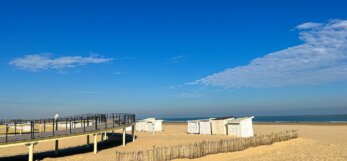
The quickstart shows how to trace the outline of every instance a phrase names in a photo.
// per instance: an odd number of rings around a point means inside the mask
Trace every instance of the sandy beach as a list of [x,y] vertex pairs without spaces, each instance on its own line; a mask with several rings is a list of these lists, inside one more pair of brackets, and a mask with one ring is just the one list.
[[[223,153],[210,155],[200,158],[190,160],[239,160],[243,161],[252,160],[275,160],[273,161],[282,160],[329,160],[333,161],[340,160],[347,160],[347,124],[261,124],[259,123],[254,125],[255,134],[265,134],[293,129],[299,129],[299,138],[266,146],[261,146],[247,149],[243,151],[228,153]],[[35,148],[35,158],[46,161],[61,160],[65,161],[82,160],[113,160],[115,151],[128,151],[148,148],[181,144],[193,143],[205,140],[218,140],[224,138],[228,138],[231,136],[215,135],[195,135],[186,133],[187,123],[166,123],[163,125],[164,131],[155,133],[155,134],[144,132],[136,132],[137,140],[134,142],[128,142],[125,148],[120,145],[120,136],[110,136],[110,140],[99,143],[100,151],[96,156],[92,152],[92,148],[86,149],[85,144],[86,138],[82,137],[71,139],[62,140],[60,143],[60,155],[53,155],[54,142],[47,142],[38,144]],[[17,147],[3,148],[0,149],[0,160],[26,160],[27,147],[23,146],[15,146]],[[190,159],[179,159],[182,161]]]

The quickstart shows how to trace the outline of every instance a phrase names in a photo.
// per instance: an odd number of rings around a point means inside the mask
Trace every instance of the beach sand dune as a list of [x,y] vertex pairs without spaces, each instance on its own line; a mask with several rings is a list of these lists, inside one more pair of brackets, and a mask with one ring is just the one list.
[[[235,160],[246,161],[250,160],[255,161],[271,160],[275,161],[286,160],[310,160],[315,161],[320,160],[324,161],[329,160],[333,161],[340,160],[347,160],[347,124],[255,124],[254,129],[256,134],[265,134],[293,129],[299,129],[299,138],[288,141],[277,143],[270,145],[251,148],[238,152],[215,154],[192,160],[219,160],[223,161]],[[184,144],[199,142],[205,140],[218,140],[224,138],[229,138],[229,136],[217,135],[202,135],[186,134],[187,123],[165,123],[163,127],[165,131],[155,133],[155,135],[145,132],[137,132],[137,140],[134,142],[129,142],[126,147],[121,147],[120,137],[111,137],[112,140],[100,144],[101,151],[95,156],[91,150],[85,150],[85,137],[63,140],[60,143],[60,148],[63,149],[57,157],[53,153],[54,142],[39,143],[35,148],[35,156],[39,159],[47,161],[56,160],[62,161],[85,160],[89,161],[96,160],[114,160],[115,155],[114,151],[124,151],[146,149],[146,148]],[[0,148],[0,160],[11,160],[22,159],[26,157],[27,149],[25,146],[16,146],[18,147],[4,148]],[[183,161],[190,159],[179,159]]]

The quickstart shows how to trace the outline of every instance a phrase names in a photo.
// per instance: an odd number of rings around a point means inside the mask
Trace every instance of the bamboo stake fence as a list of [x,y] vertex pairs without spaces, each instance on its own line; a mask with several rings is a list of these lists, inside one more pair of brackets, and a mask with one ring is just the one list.
[[224,153],[229,152],[240,151],[252,147],[263,145],[270,145],[274,143],[288,140],[293,139],[298,137],[298,130],[289,130],[282,132],[269,134],[267,135],[261,135],[253,137],[245,138],[240,138],[226,139],[218,141],[205,141],[197,143],[183,145],[179,145],[166,147],[154,147],[150,149],[134,151],[127,151],[123,152],[117,151],[115,156],[117,161],[162,161],[175,159],[188,158],[190,159],[202,157],[211,154]]

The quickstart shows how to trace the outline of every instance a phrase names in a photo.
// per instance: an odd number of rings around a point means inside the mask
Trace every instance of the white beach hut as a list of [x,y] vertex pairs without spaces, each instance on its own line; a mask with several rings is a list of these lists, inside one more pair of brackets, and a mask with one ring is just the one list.
[[228,135],[230,135],[240,137],[252,137],[254,136],[252,120],[255,117],[253,116],[251,117],[247,117],[239,118],[232,120],[228,122],[227,127]]
[[148,132],[152,132],[154,129],[154,122],[146,122],[146,127],[144,131]]
[[162,124],[163,120],[157,120],[154,118],[150,118],[142,120],[141,120],[136,123],[135,127],[136,131],[145,131],[149,132],[154,130],[155,131],[162,131]]
[[135,130],[138,131],[146,131],[147,129],[147,123],[148,122],[141,120],[137,122],[136,121]]
[[152,130],[157,131],[162,131],[162,124],[163,120],[156,120],[154,121],[150,121],[146,122],[146,127],[144,131],[154,131]]
[[187,130],[188,133],[193,134],[199,134],[200,132],[199,124],[200,120],[189,120],[191,121],[187,121],[188,125]]
[[163,130],[162,125],[163,120],[155,120],[154,126],[154,130],[157,131],[162,131]]
[[141,121],[150,122],[155,122],[156,119],[154,118],[146,118],[148,119],[144,119]]
[[212,119],[208,120],[200,120],[199,123],[199,130],[200,134],[205,135],[210,135],[212,134],[212,130],[211,121]]
[[227,133],[226,124],[230,121],[236,119],[233,117],[222,117],[218,118],[211,120],[212,128],[212,134],[215,135],[226,135]]
[[138,121],[140,122],[136,122],[135,126],[135,130],[138,131],[144,131],[144,125],[145,127],[144,122]]
[[153,126],[155,125],[153,125],[155,121],[155,118],[146,118],[148,119],[143,119],[142,121],[144,126],[143,127],[143,131],[153,131]]

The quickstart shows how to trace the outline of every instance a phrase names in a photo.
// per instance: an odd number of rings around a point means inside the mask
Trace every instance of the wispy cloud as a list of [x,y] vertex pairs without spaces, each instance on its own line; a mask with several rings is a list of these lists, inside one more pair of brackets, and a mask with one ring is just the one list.
[[161,88],[163,89],[174,89],[181,88],[185,86],[185,84],[180,84],[179,85],[175,85],[165,86]]
[[173,64],[185,61],[187,59],[191,56],[188,55],[179,55],[169,58],[163,63],[155,64],[158,65],[166,65]]
[[250,87],[276,87],[292,85],[308,85],[329,83],[339,81],[347,80],[347,20],[332,20],[326,23],[315,23],[311,22],[298,25],[296,30],[299,30],[300,38],[304,43],[300,45],[291,47],[280,51],[274,52],[253,60],[247,65],[230,68],[198,80],[191,84],[197,84],[213,86],[219,86],[227,88]]
[[123,73],[119,72],[113,72],[112,75],[121,75]]
[[322,23],[307,22],[302,24],[301,24],[296,27],[298,29],[303,29],[301,30],[305,29],[309,29],[316,28],[323,25]]
[[202,97],[202,94],[197,92],[183,92],[185,93],[180,93],[176,95],[176,97],[185,98],[195,98]]
[[25,56],[13,59],[9,64],[15,66],[20,69],[31,71],[37,71],[51,69],[59,70],[69,68],[73,68],[79,66],[90,64],[99,64],[109,62],[113,60],[110,58],[105,58],[94,55],[92,55],[87,57],[77,56],[64,56],[52,58],[52,54],[40,54],[38,55],[25,55]]
[[171,64],[180,62],[185,60],[190,56],[186,55],[177,55],[179,56],[175,56],[169,59],[168,58],[168,63]]

